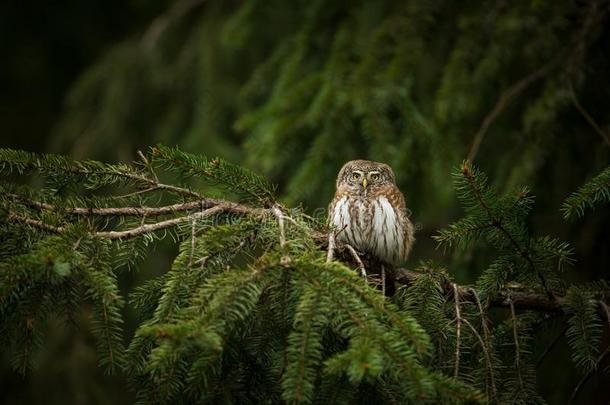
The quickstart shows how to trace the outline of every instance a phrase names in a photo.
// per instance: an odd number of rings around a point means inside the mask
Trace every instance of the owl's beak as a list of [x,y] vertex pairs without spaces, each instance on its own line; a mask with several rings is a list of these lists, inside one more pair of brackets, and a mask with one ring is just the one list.
[[366,190],[368,184],[366,178],[364,178],[362,182],[363,189]]

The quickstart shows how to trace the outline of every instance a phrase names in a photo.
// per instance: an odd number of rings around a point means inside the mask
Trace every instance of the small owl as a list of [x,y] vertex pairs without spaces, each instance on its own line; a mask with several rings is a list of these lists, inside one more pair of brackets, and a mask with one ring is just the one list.
[[364,160],[355,160],[347,162],[341,169],[336,180],[336,193],[329,207],[329,219],[330,225],[336,227],[336,240],[349,244],[357,250],[363,253],[367,253],[379,260],[392,265],[402,264],[406,260],[414,241],[413,226],[407,215],[404,196],[395,184],[395,176],[391,168],[387,164]]

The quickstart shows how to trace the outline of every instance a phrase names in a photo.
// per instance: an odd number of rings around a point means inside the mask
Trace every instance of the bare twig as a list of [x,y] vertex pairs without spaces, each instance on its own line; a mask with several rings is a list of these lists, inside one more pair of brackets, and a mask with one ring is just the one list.
[[[471,289],[472,295],[474,298],[481,317],[481,325],[483,332],[484,336],[484,340],[479,337],[485,354],[489,371],[489,375],[492,394],[491,396],[492,402],[496,398],[497,394],[495,383],[494,372],[492,365],[491,356],[491,342],[490,335],[487,323],[487,317],[480,300],[478,294],[475,289]],[[470,324],[468,325],[472,328]]]
[[215,206],[199,212],[186,216],[149,224],[142,225],[135,228],[123,231],[105,231],[93,232],[96,236],[112,240],[127,239],[152,233],[156,231],[172,228],[182,224],[206,218],[224,211],[222,206]]
[[597,123],[594,119],[580,103],[576,95],[575,91],[573,87],[572,81],[569,82],[571,99],[574,106],[587,122],[602,139],[606,144],[608,146],[610,146],[610,135],[605,132]]
[[[186,196],[191,197],[202,199],[204,198],[202,195],[192,190],[181,187],[165,184],[158,181],[139,174],[124,172],[109,171],[107,172],[95,172],[101,174],[105,174],[124,177],[125,178],[137,181],[142,183],[147,184],[154,189],[163,190]],[[87,170],[81,173],[84,174],[90,174]]]
[[132,197],[138,195],[145,194],[157,190],[157,188],[152,186],[145,189],[139,190],[132,192],[124,194],[117,196],[117,198],[125,198]]
[[549,353],[554,349],[566,332],[569,327],[569,323],[563,327],[561,331],[545,349],[543,353],[541,354],[536,363],[536,368],[538,368],[542,363]]
[[282,249],[285,247],[286,243],[285,229],[284,216],[279,206],[275,205],[271,208],[272,213],[276,216],[278,224],[279,232],[279,238],[280,246]]
[[54,205],[28,199],[24,197],[14,194],[9,194],[10,198],[21,203],[26,206],[37,209],[59,212],[64,212],[71,215],[88,216],[143,216],[152,217],[172,214],[180,212],[198,209],[206,209],[218,205],[225,204],[227,201],[208,198],[199,199],[199,200],[158,207],[137,206],[123,207],[115,207],[91,208],[85,207],[59,208]]
[[286,216],[283,213],[279,205],[275,204],[270,209],[273,214],[276,218],[278,223],[279,233],[279,240],[280,248],[283,253],[281,259],[281,264],[287,265],[291,260],[287,253],[286,248],[285,220]]
[[502,93],[493,108],[484,118],[477,132],[474,137],[473,141],[466,159],[473,161],[476,156],[483,140],[489,128],[510,103],[512,99],[521,93],[532,84],[544,76],[550,70],[562,59],[556,57],[532,73],[526,76],[512,85]]
[[330,262],[334,259],[334,255],[336,247],[336,244],[335,233],[332,229],[328,234],[328,243],[327,252],[326,263]]
[[139,149],[137,152],[137,154],[140,158],[144,164],[149,170],[155,181],[159,182],[159,179],[153,168],[148,159]]
[[197,220],[193,217],[191,224],[191,248],[189,254],[189,263],[188,268],[190,269],[193,263],[193,258],[195,250],[196,238],[196,226]]
[[[585,39],[590,32],[605,19],[608,12],[608,6],[599,10],[597,2],[589,2],[589,7],[584,15],[582,27],[577,33],[573,42],[575,44],[569,58],[569,71],[571,76],[574,76],[577,69],[577,62],[583,63],[586,52],[587,45]],[[609,147],[610,145],[610,135],[600,127],[594,119],[580,103],[577,96],[572,78],[568,78],[568,83],[572,104],[594,130]]]
[[366,269],[359,255],[355,249],[349,244],[344,244],[343,246],[345,247],[354,259],[358,265],[359,268],[362,276],[366,279],[367,275]]
[[177,19],[182,17],[205,2],[207,0],[183,0],[175,2],[174,6],[166,13],[156,18],[149,26],[142,38],[142,46],[146,49],[153,49],[158,40],[172,23]]
[[44,223],[41,221],[21,216],[21,215],[13,213],[9,213],[7,217],[8,221],[13,221],[23,223],[30,226],[49,232],[54,233],[61,233],[65,232],[65,228],[60,226],[55,226]]
[[462,320],[471,330],[481,345],[484,354],[487,370],[488,368],[489,375],[492,394],[491,399],[493,404],[496,395],[495,378],[494,378],[492,365],[491,356],[489,349],[484,340],[473,325],[466,318],[462,318]]
[[577,397],[581,389],[588,380],[599,370],[600,366],[606,359],[610,354],[610,346],[608,346],[600,356],[597,361],[596,366],[590,369],[582,378],[578,383],[574,389],[567,403],[568,405],[573,403]]
[[455,359],[454,378],[458,378],[459,373],[460,359],[460,354],[461,332],[461,324],[462,320],[460,310],[460,303],[458,290],[457,285],[458,284],[452,283],[453,287],[455,308],[456,316],[456,338]]
[[[172,228],[191,221],[205,218],[222,212],[240,215],[260,215],[265,214],[269,210],[258,208],[254,208],[239,204],[226,201],[218,201],[218,204],[205,209],[202,211],[185,216],[149,224],[143,224],[135,228],[121,231],[92,231],[91,234],[95,236],[112,240],[123,239],[127,239],[144,235],[161,230]],[[21,222],[26,224],[49,232],[58,233],[65,233],[65,228],[46,224],[41,221],[25,217],[15,213],[11,213],[7,216],[9,221]]]
[[607,304],[603,301],[599,300],[599,305],[601,309],[603,314],[604,314],[607,321],[607,325],[610,331],[610,309]]
[[516,315],[514,306],[512,301],[509,296],[509,304],[512,323],[513,335],[515,347],[515,367],[517,372],[517,376],[520,388],[521,390],[523,386],[521,371],[521,358],[520,347],[518,335]]

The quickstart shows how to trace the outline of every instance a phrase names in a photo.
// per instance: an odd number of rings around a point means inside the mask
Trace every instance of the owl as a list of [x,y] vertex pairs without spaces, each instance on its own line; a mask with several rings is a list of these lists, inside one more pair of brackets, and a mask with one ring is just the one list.
[[361,253],[366,253],[383,262],[393,265],[399,265],[406,260],[414,241],[413,225],[408,217],[404,197],[396,185],[395,176],[391,168],[386,164],[365,160],[354,160],[346,163],[339,172],[336,182],[336,193],[329,207],[329,223],[336,228],[336,240],[349,244]]

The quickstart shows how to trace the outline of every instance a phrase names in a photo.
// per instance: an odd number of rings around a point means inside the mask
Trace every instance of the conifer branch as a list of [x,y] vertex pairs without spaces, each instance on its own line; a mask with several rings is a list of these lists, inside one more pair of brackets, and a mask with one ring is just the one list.
[[[556,296],[553,300],[544,295],[516,290],[506,290],[501,292],[489,302],[490,307],[503,308],[509,308],[511,304],[517,309],[537,311],[553,313],[559,313],[563,312],[562,306],[565,301],[563,297]],[[423,274],[403,268],[396,269],[397,275],[395,281],[401,284],[408,286],[412,285]],[[456,285],[458,292],[459,300],[468,302],[476,303],[476,298],[471,287]],[[453,296],[453,284],[448,281],[441,284],[443,291],[446,296]]]
[[[201,199],[204,197],[200,194],[190,189],[162,183],[157,180],[141,175],[133,173],[123,172],[102,172],[99,174],[109,174],[116,175],[132,180],[143,183],[149,185],[150,191],[157,190],[163,190],[171,192],[189,197],[193,197]],[[84,174],[89,174],[85,172]]]
[[482,195],[482,191],[477,184],[474,178],[469,162],[467,160],[462,166],[462,174],[467,178],[468,182],[476,197],[479,203],[486,213],[490,221],[492,226],[499,230],[508,240],[515,249],[527,262],[532,271],[537,275],[543,288],[546,292],[550,299],[554,298],[553,292],[549,289],[545,278],[535,265],[532,258],[527,249],[523,248],[506,228],[503,223],[501,218],[496,217],[485,201]]
[[[145,224],[135,228],[123,231],[105,231],[91,232],[96,236],[113,240],[133,238],[157,231],[170,228],[224,212],[240,215],[265,215],[270,210],[261,208],[253,208],[240,204],[219,200],[213,200],[219,204],[190,215],[150,224]],[[537,294],[518,291],[503,291],[491,300],[490,305],[494,307],[502,307],[506,308],[510,306],[509,294],[516,309],[552,312],[562,312],[563,297],[550,298]],[[9,213],[7,220],[22,223],[48,232],[60,234],[65,233],[66,229],[60,226],[55,226],[14,213]],[[419,273],[402,268],[397,270],[395,281],[408,286],[414,283],[416,279],[420,277]],[[476,303],[476,297],[471,288],[457,285],[458,295],[461,300]],[[343,245],[337,246],[335,241],[334,251],[338,248],[344,248],[348,251],[362,273],[366,274],[365,265],[353,248]],[[193,209],[196,202],[180,204],[179,210]],[[446,295],[451,295],[453,287],[448,283],[442,286]],[[123,207],[123,214],[141,209],[143,207]],[[317,239],[321,244],[328,243],[328,238]],[[166,210],[168,207],[159,207],[160,210]],[[82,208],[83,216],[87,208]],[[157,208],[148,207],[153,211]],[[328,249],[329,245],[321,247]],[[211,202],[207,198],[205,202]]]
[[608,167],[581,186],[566,199],[561,208],[564,214],[564,218],[568,219],[574,216],[583,216],[586,208],[593,208],[601,203],[610,201],[610,167]]

